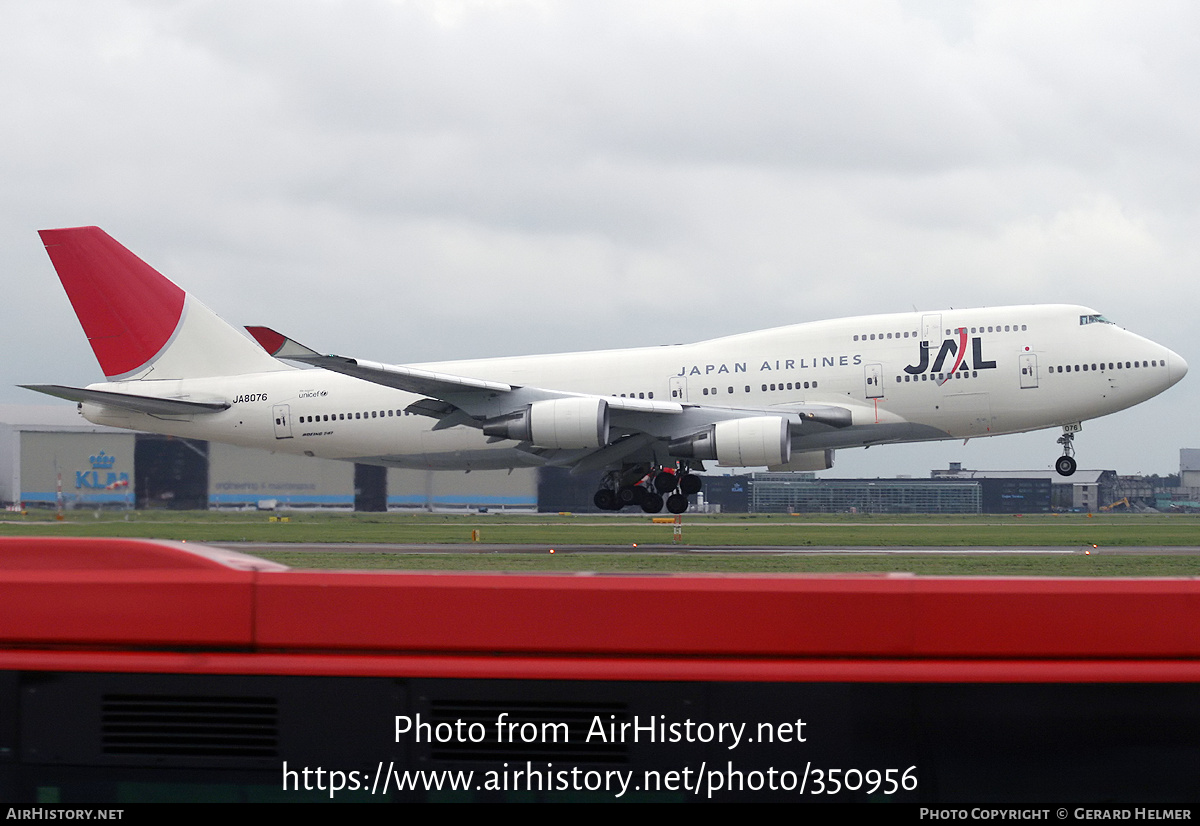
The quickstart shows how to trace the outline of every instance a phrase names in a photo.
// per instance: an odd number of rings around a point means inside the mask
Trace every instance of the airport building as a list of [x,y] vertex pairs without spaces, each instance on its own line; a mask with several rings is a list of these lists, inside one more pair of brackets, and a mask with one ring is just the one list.
[[58,405],[0,405],[0,500],[10,506],[22,504],[52,506],[60,499],[69,506],[101,506],[134,507],[134,459],[136,435],[131,432],[92,424],[78,415],[75,408]]
[[1180,449],[1180,486],[1200,491],[1200,449],[1185,449]]
[[533,470],[455,472],[381,468],[117,429],[92,424],[80,416],[73,405],[0,405],[0,499],[6,506],[54,507],[60,500],[65,508],[117,507],[199,509],[214,507],[242,508],[327,507],[382,511],[386,508],[536,510],[538,503],[537,473]]
[[[1047,510],[1064,511],[1095,512],[1112,504],[1117,488],[1117,473],[1111,470],[1078,470],[1071,476],[1065,477],[1052,470],[988,471],[963,469],[959,463],[952,463],[948,469],[932,471],[932,479],[961,481],[978,480],[992,488],[1005,490],[1004,496],[1016,497],[1012,502],[1021,502],[1019,491],[1037,481],[1043,482],[1049,494]],[[992,508],[983,512],[1039,512],[1033,508],[1020,511]]]
[[1046,513],[1058,511],[1095,512],[1112,504],[1119,489],[1115,471],[1079,470],[1071,477],[1062,477],[1053,471],[975,471],[952,465],[950,469],[932,471],[930,479],[898,478],[841,479],[817,478],[814,474],[766,473],[709,478],[705,487],[706,503],[725,512],[780,513],[935,513],[948,514],[1001,513]]
[[749,486],[750,510],[756,513],[937,513],[970,514],[982,512],[982,485],[972,482],[901,479],[836,479],[798,478],[788,473],[757,473],[752,475]]

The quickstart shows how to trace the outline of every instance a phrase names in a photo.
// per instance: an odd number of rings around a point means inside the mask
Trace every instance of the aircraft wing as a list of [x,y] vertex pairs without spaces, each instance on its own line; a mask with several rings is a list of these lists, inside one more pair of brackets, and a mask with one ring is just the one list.
[[20,385],[24,388],[71,401],[93,403],[154,415],[186,415],[212,413],[228,409],[232,405],[227,401],[213,401],[209,402],[148,396],[57,385]]
[[273,356],[349,375],[363,380],[427,397],[408,406],[409,412],[439,419],[434,430],[461,425],[482,429],[492,440],[512,440],[551,463],[587,470],[647,455],[664,462],[669,456],[718,460],[722,465],[783,466],[789,462],[791,437],[850,427],[854,415],[848,407],[826,404],[804,404],[773,408],[735,408],[622,397],[579,394],[468,377],[319,353],[267,327],[246,327],[252,336]]
[[[527,400],[575,397],[582,397],[586,394],[573,394],[424,370],[400,365],[392,365],[335,355],[323,355],[267,327],[253,326],[245,329],[274,357],[312,365],[404,391],[444,399],[479,393],[516,394]],[[611,409],[663,413],[682,413],[686,406],[679,403],[618,397],[603,397]]]

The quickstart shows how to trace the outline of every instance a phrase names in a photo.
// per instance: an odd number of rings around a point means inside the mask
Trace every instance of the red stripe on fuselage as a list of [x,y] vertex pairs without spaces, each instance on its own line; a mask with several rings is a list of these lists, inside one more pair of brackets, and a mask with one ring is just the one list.
[[954,373],[958,371],[964,360],[967,343],[967,329],[964,327],[959,329],[959,347],[956,361],[949,373]]
[[65,229],[43,230],[39,233],[104,374],[110,378],[126,374],[141,367],[162,350],[176,330],[182,315],[186,293],[97,227],[79,227]]

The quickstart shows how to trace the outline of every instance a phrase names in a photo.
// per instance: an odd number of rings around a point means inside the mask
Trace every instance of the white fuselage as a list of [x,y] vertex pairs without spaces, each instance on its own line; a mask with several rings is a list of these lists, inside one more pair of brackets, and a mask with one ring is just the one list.
[[[714,407],[787,410],[789,405],[829,404],[851,409],[853,425],[839,430],[792,439],[794,452],[897,442],[996,435],[1069,424],[1119,411],[1154,396],[1181,379],[1188,367],[1182,358],[1168,349],[1103,320],[1088,308],[1068,305],[1023,306],[870,316],[808,323],[683,345],[426,364],[418,367],[451,374],[569,392],[681,402]],[[537,466],[544,460],[510,441],[491,442],[475,427],[459,426],[433,431],[434,419],[404,412],[419,396],[324,370],[294,369],[226,377],[96,384],[93,389],[201,399],[226,398],[232,405],[224,412],[191,416],[156,416],[83,403],[84,416],[97,423],[319,457],[407,467],[466,469]]]

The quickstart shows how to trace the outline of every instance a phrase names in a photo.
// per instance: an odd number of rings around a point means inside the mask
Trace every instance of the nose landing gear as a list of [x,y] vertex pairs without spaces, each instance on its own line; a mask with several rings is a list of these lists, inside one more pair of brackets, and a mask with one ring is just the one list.
[[1058,444],[1062,445],[1064,454],[1055,461],[1055,468],[1058,474],[1062,476],[1070,476],[1075,473],[1077,467],[1077,463],[1073,456],[1074,452],[1073,441],[1075,432],[1064,429],[1064,433],[1057,440]]

